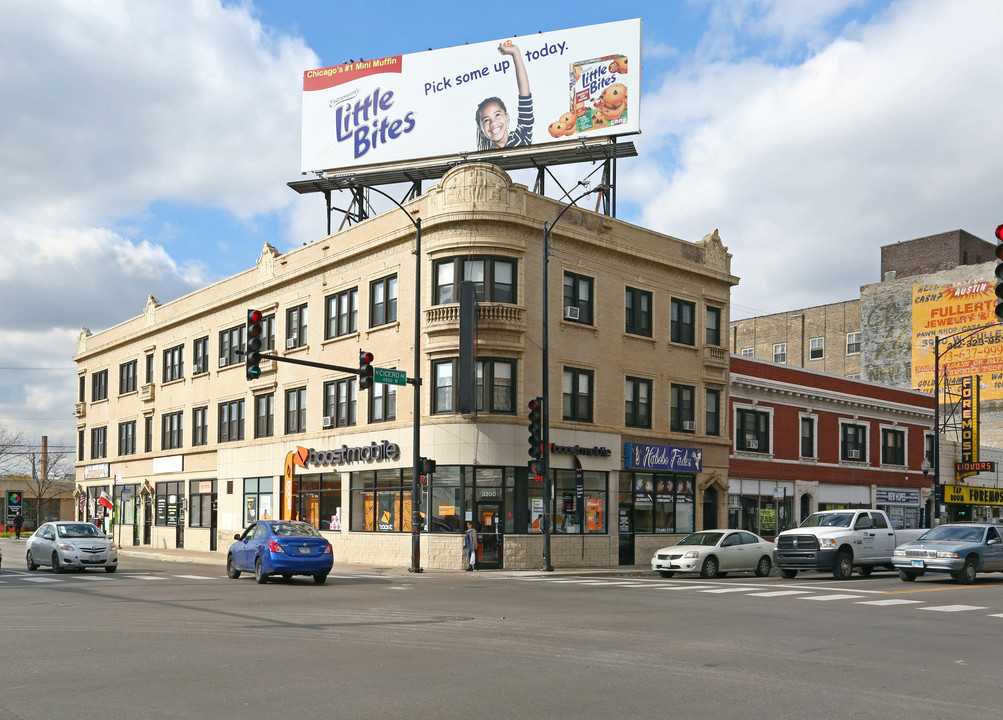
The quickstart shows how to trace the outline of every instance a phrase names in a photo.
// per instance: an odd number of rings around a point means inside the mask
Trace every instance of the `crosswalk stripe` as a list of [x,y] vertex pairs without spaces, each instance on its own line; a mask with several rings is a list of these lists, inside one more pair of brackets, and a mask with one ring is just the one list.
[[716,588],[712,589],[702,588],[698,590],[698,592],[705,593],[722,594],[729,593],[748,592],[748,588],[744,587],[739,587],[735,588]]
[[910,604],[921,604],[924,602],[917,600],[895,599],[886,599],[882,600],[861,601],[856,604],[861,604],[879,606],[890,606]]
[[976,610],[984,610],[989,608],[987,607],[956,604],[955,605],[935,606],[920,608],[921,610],[943,612],[960,612]]
[[844,594],[832,594],[830,595],[822,595],[798,598],[798,599],[818,601],[828,601],[835,600],[854,599],[866,597],[862,595]]
[[780,591],[773,591],[752,593],[748,593],[748,597],[762,597],[767,598],[806,594],[812,591],[804,590],[784,590]]
[[199,580],[210,580],[219,579],[220,576],[215,577],[211,576],[189,575],[172,575],[172,577],[188,579]]

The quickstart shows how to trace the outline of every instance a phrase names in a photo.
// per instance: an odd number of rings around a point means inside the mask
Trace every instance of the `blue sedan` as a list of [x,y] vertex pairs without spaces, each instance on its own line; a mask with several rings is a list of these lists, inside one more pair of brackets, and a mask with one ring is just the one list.
[[991,524],[969,523],[942,524],[928,531],[916,540],[897,546],[893,553],[892,561],[903,581],[911,582],[928,572],[947,573],[960,584],[972,584],[978,572],[1003,572],[1003,539],[997,526]]
[[232,580],[240,577],[242,571],[253,572],[259,585],[266,583],[270,575],[280,575],[287,581],[294,575],[311,575],[317,584],[324,584],[333,566],[333,552],[331,544],[312,526],[304,522],[272,520],[255,522],[241,534],[235,535],[227,556],[227,574]]

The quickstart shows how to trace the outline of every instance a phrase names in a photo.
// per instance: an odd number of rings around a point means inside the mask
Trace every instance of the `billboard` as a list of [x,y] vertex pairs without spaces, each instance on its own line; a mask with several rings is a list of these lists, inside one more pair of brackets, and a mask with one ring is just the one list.
[[[932,395],[934,383],[934,338],[940,337],[941,391],[946,380],[956,381],[965,376],[981,376],[981,399],[986,400],[1003,399],[1003,325],[998,325],[995,316],[996,299],[993,281],[966,280],[947,284],[917,284],[913,286],[912,332],[914,340],[912,348],[912,386]],[[996,325],[981,331],[976,329],[989,325]]]
[[641,20],[635,19],[357,62],[305,71],[303,85],[302,172],[347,171],[366,166],[425,159],[639,132]]

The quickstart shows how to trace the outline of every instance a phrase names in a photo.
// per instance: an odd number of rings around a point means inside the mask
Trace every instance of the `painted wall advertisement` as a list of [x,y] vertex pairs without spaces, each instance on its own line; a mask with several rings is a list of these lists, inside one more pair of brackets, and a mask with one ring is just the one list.
[[303,83],[302,172],[341,171],[367,166],[595,137],[639,133],[641,20],[636,19],[559,31],[540,33],[417,53],[357,61],[304,72]]
[[[947,285],[919,284],[913,286],[912,388],[932,394],[934,389],[934,352],[935,338],[940,337],[941,389],[946,381],[957,381],[964,376],[981,376],[981,398],[985,400],[1003,399],[1003,326],[991,327],[981,331],[975,331],[981,326],[997,324],[995,310],[996,302],[993,282],[970,280]],[[971,337],[964,337],[966,332],[972,332]],[[955,338],[961,341],[955,347]]]

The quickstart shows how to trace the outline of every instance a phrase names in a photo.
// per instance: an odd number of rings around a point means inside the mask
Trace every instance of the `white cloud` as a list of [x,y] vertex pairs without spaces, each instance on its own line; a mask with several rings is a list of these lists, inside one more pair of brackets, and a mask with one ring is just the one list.
[[[646,199],[642,224],[688,239],[697,239],[717,226],[734,257],[733,271],[743,279],[733,295],[734,317],[798,308],[856,297],[861,284],[879,281],[879,246],[961,227],[990,240],[998,194],[994,187],[995,164],[1003,149],[998,120],[1003,114],[1003,97],[985,89],[997,87],[1003,71],[1003,54],[996,29],[1003,24],[1003,5],[990,1],[950,4],[929,1],[904,3],[892,7],[883,19],[861,28],[857,40],[838,39],[798,66],[773,67],[757,60],[687,67],[670,77],[654,96],[645,98],[642,160],[621,175]],[[675,164],[669,177],[658,163],[668,156]]]

